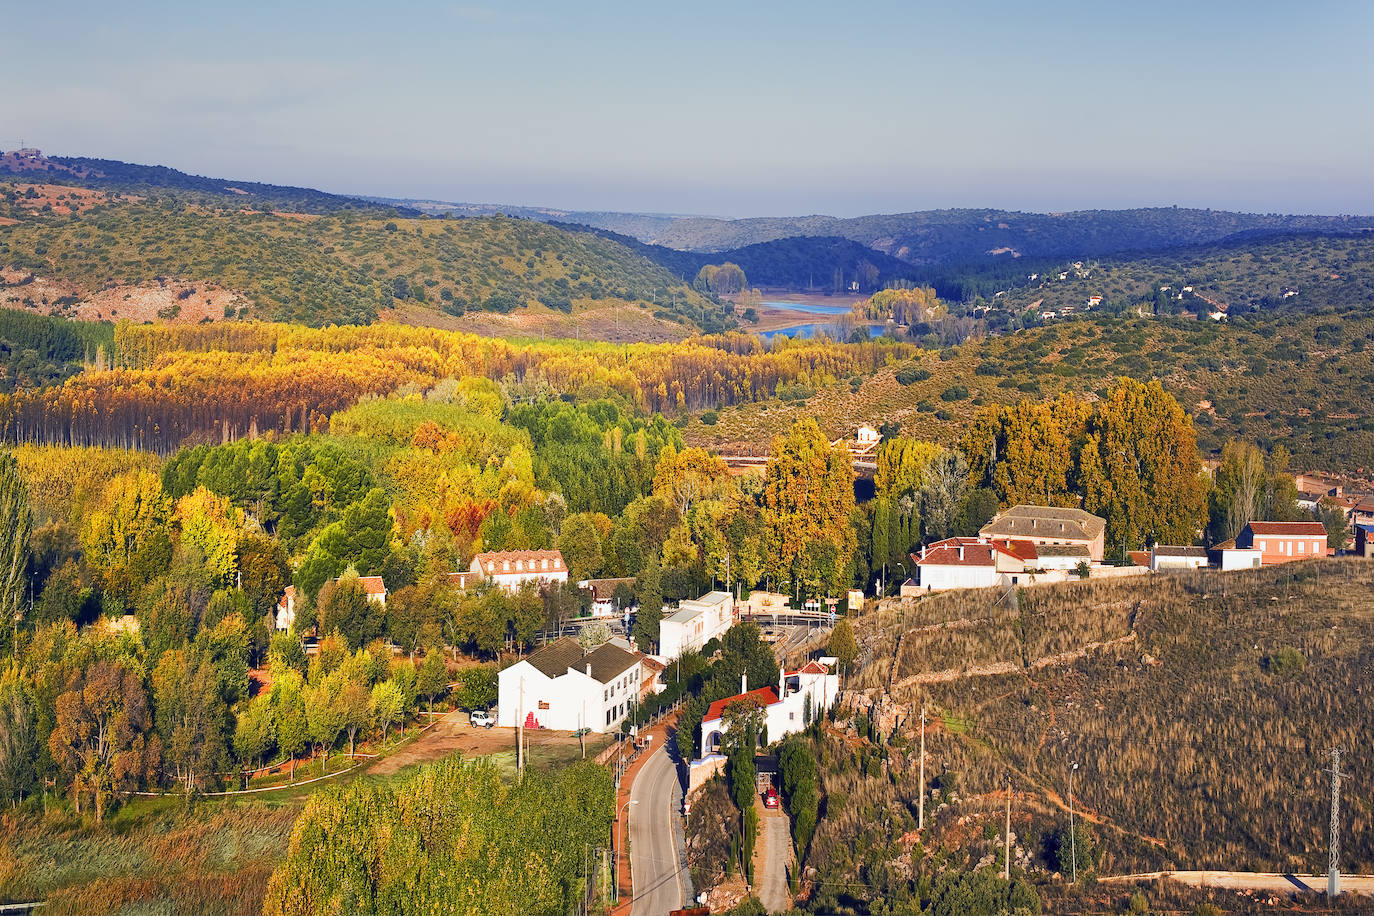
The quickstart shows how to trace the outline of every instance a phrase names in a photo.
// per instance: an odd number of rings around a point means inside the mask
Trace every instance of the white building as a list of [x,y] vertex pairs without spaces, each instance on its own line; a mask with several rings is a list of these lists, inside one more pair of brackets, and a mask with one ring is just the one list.
[[640,657],[612,643],[606,643],[589,652],[585,651],[576,639],[564,636],[502,671],[498,675],[498,725],[511,728],[523,721],[525,727],[540,727],[565,731],[588,728],[595,732],[614,731],[638,701],[643,679]]
[[293,628],[295,617],[295,590],[294,585],[287,585],[278,603],[275,616],[275,625],[277,630],[288,631]]
[[723,717],[727,707],[737,701],[751,699],[763,709],[768,743],[772,743],[787,735],[801,731],[808,725],[807,710],[809,704],[810,721],[816,721],[823,711],[833,705],[840,688],[836,657],[827,657],[808,663],[797,671],[780,673],[778,684],[749,691],[746,678],[742,676],[741,694],[716,701],[708,709],[701,722],[700,746],[703,757],[719,750],[722,737],[728,726]]
[[730,593],[722,591],[713,591],[699,599],[680,601],[679,610],[660,622],[659,656],[674,658],[689,650],[699,650],[712,639],[719,638],[735,623],[734,602]]
[[[296,591],[294,585],[287,585],[279,601],[275,613],[275,626],[277,630],[288,631],[293,628],[296,616]],[[388,592],[382,576],[361,576],[358,581],[368,600],[376,602],[385,607]],[[340,580],[334,579],[335,584]]]
[[879,431],[870,426],[864,425],[858,427],[856,433],[856,442],[862,446],[869,446],[878,444],[881,438]]
[[1262,564],[1262,551],[1255,548],[1246,548],[1228,547],[1217,550],[1219,557],[1219,568],[1224,571],[1229,571],[1242,569],[1259,568]]
[[922,591],[991,587],[1002,584],[1004,575],[1014,584],[1029,570],[1035,568],[1036,550],[1031,542],[1019,540],[989,540],[967,537],[953,537],[922,547],[920,555],[913,555],[918,569],[918,584]]
[[1041,570],[1053,570],[1074,571],[1082,564],[1092,565],[1090,552],[1087,547],[1080,545],[1027,545],[1036,555],[1033,563],[1027,564]]
[[1196,569],[1208,567],[1208,558],[1206,549],[1202,547],[1186,546],[1155,545],[1151,550],[1150,569],[1154,571],[1177,569]]
[[[509,591],[516,591],[528,580],[538,584],[546,582],[568,582],[568,570],[559,550],[520,550],[482,553],[473,558],[469,572],[480,578],[489,579]],[[464,585],[472,583],[470,577]]]

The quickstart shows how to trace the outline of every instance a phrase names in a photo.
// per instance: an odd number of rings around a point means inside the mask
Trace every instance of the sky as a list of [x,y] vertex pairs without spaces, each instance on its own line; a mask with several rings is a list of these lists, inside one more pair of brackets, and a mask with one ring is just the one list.
[[945,207],[991,207],[1043,211],[1164,205],[1297,213],[1374,213],[1374,4],[1363,0],[1262,0],[843,2],[700,2],[333,3],[46,0],[5,9],[7,91],[0,93],[0,150],[26,143],[54,155],[80,155],[173,166],[196,174],[315,187],[339,193],[585,209],[743,216],[896,212]]

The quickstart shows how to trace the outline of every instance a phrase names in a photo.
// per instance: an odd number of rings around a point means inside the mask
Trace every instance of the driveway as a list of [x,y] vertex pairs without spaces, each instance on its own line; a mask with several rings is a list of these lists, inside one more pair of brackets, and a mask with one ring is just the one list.
[[632,916],[662,916],[685,905],[690,888],[690,879],[685,873],[681,851],[685,848],[681,815],[682,793],[676,767],[663,742],[659,741],[634,777],[630,792],[629,825],[633,896],[631,910]]
[[[1247,890],[1258,890],[1292,894],[1306,892],[1326,893],[1327,875],[1308,875],[1219,871],[1174,871],[1148,873],[1140,875],[1106,877],[1098,880],[1105,883],[1148,881],[1163,877],[1191,886]],[[1374,875],[1341,875],[1341,892],[1374,894]]]
[[793,900],[787,884],[787,869],[792,857],[792,849],[789,818],[781,808],[768,809],[756,796],[755,804],[760,816],[759,823],[759,834],[754,857],[754,888],[761,902],[769,913],[785,913],[793,909]]

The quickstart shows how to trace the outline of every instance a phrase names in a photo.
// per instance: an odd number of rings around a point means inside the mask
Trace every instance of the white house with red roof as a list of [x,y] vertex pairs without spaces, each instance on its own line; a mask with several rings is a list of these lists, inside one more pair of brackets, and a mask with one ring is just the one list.
[[1039,568],[1036,546],[1028,540],[1014,539],[989,539],[970,537],[952,537],[922,547],[920,555],[912,554],[918,570],[917,584],[921,591],[992,587],[1001,584],[1005,575],[1013,584],[1030,570]]
[[277,630],[288,631],[294,626],[295,614],[295,603],[296,591],[294,585],[287,585],[278,603],[275,616],[275,626]]
[[469,571],[471,575],[464,584],[470,584],[473,576],[482,579],[488,579],[509,591],[516,591],[526,582],[544,583],[568,581],[568,570],[560,550],[526,550],[487,552],[476,555],[473,559]]
[[701,724],[700,745],[702,757],[719,752],[722,736],[729,727],[724,718],[725,709],[736,701],[751,699],[763,709],[767,738],[770,743],[788,735],[802,730],[835,702],[839,691],[838,660],[831,656],[810,662],[793,672],[780,671],[779,683],[749,691],[746,676],[741,677],[741,694],[715,701],[704,714]]
[[1251,521],[1236,538],[1236,548],[1259,551],[1261,565],[1266,566],[1327,555],[1327,533],[1324,525],[1317,521],[1279,522],[1269,521]]

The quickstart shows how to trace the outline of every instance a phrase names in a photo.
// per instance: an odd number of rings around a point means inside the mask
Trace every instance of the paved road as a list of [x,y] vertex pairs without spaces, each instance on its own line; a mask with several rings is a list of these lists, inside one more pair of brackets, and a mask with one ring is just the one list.
[[[1327,875],[1307,875],[1218,871],[1173,871],[1098,879],[1107,882],[1133,882],[1165,877],[1191,886],[1221,888],[1240,890],[1250,889],[1287,893],[1310,891],[1324,894],[1327,886]],[[1341,880],[1341,892],[1374,894],[1374,876],[1362,875],[1342,875]]]
[[787,870],[791,857],[790,820],[781,808],[769,809],[756,802],[760,815],[760,824],[758,846],[755,856],[755,885],[760,901],[769,913],[785,913],[792,909],[793,901],[787,885]]
[[633,889],[631,916],[661,916],[684,906],[690,882],[680,865],[680,843],[682,794],[676,768],[663,742],[659,742],[633,780],[629,810],[630,851]]

